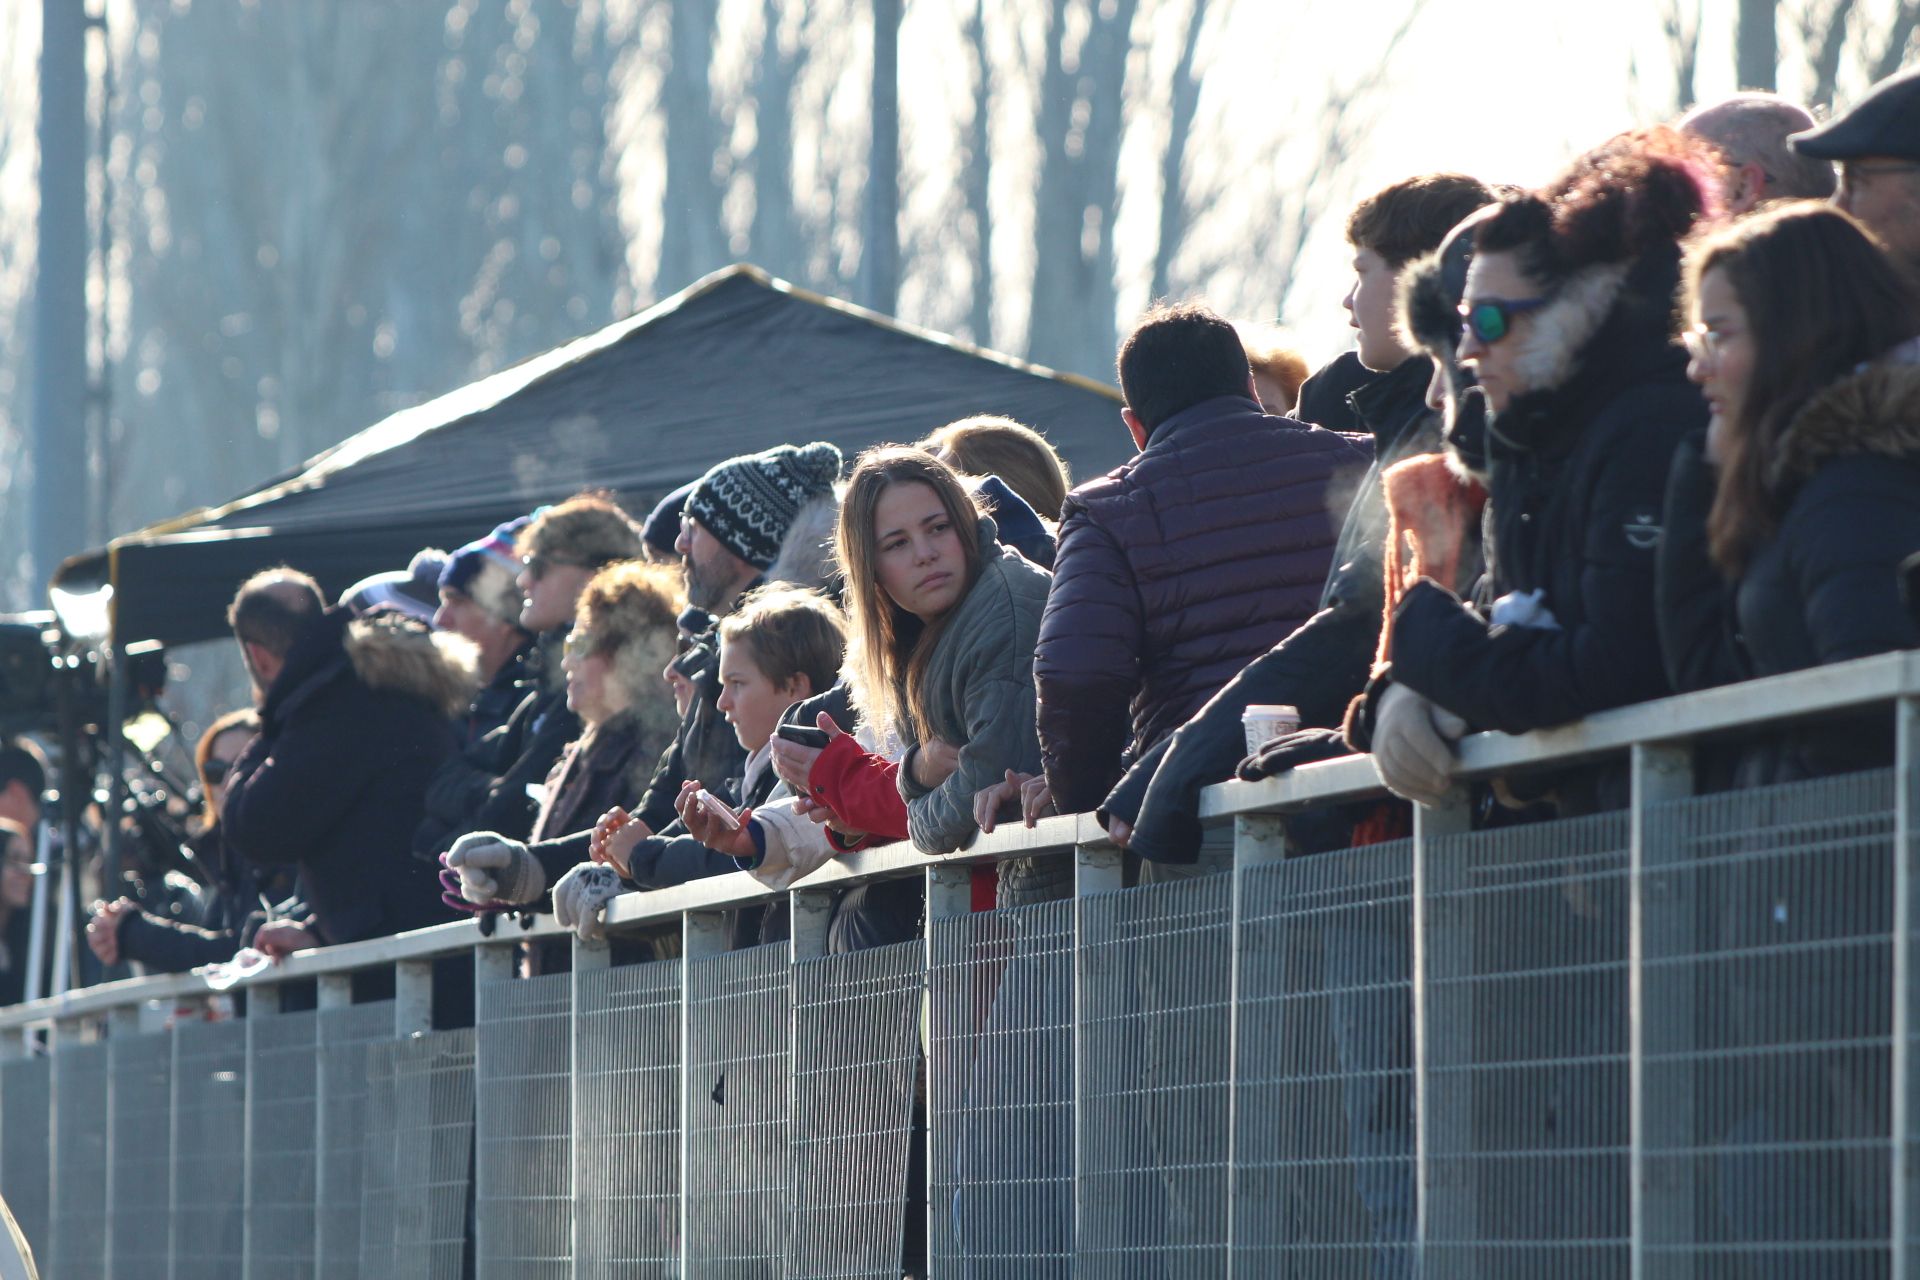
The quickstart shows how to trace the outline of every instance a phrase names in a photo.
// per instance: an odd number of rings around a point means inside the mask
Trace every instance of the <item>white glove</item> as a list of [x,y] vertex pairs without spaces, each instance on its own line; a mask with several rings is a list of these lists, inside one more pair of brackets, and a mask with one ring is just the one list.
[[490,832],[473,832],[459,838],[443,859],[445,865],[456,872],[460,879],[462,896],[474,903],[501,902],[518,904],[536,900],[546,889],[546,876],[543,868],[524,843]]
[[1390,791],[1416,803],[1432,806],[1442,803],[1452,784],[1451,773],[1455,761],[1453,745],[1467,729],[1466,722],[1403,685],[1392,683],[1382,695],[1375,716],[1372,753],[1377,772]]
[[561,926],[573,930],[583,943],[597,944],[605,940],[605,926],[602,915],[605,904],[622,892],[620,875],[610,865],[588,862],[576,865],[554,885],[552,894],[555,918]]

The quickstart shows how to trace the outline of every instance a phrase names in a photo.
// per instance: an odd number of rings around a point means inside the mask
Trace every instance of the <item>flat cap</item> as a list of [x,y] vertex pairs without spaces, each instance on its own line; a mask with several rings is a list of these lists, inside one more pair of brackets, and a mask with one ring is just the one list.
[[1789,136],[1789,143],[1798,154],[1836,161],[1871,156],[1884,156],[1920,162],[1920,66],[1881,81],[1849,111],[1813,129]]

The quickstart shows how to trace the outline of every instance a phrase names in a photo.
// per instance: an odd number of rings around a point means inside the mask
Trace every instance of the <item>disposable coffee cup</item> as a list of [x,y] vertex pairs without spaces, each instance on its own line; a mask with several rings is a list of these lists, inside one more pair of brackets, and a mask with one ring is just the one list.
[[1300,727],[1300,716],[1296,706],[1268,704],[1252,704],[1242,714],[1248,755],[1252,755],[1273,738],[1295,731]]

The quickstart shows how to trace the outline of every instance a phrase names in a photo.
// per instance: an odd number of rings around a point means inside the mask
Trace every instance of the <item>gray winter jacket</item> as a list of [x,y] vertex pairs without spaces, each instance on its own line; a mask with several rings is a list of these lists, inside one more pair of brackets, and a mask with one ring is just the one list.
[[[930,658],[926,675],[928,732],[959,749],[959,768],[939,786],[927,791],[914,781],[910,764],[919,743],[909,734],[909,759],[897,773],[913,844],[926,853],[947,853],[969,845],[977,832],[972,806],[976,793],[1002,780],[1008,768],[1033,775],[1041,770],[1032,661],[1052,576],[999,543],[995,523],[983,515],[977,532],[983,563],[980,576],[956,608]],[[1008,906],[1067,897],[1071,886],[1071,858],[1055,856],[1000,863],[998,905]]]

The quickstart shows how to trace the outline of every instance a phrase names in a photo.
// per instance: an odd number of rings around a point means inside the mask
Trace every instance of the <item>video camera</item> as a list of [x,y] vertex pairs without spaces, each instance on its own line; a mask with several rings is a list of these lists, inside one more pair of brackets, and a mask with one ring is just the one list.
[[[56,627],[53,613],[0,614],[0,734],[38,733],[50,736],[59,733],[60,700],[63,692],[70,698],[76,726],[105,726],[109,717],[109,677],[98,645],[69,639]],[[164,691],[167,675],[166,654],[155,644],[128,651],[129,712],[152,703]]]

